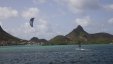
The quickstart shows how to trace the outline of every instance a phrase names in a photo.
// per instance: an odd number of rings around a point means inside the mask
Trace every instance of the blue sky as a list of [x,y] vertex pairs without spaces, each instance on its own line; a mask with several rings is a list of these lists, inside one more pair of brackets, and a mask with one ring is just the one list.
[[[76,25],[82,25],[85,30],[89,33],[106,32],[112,34],[113,34],[113,0],[0,0],[0,23],[4,30],[13,35],[20,38],[24,39],[28,39],[28,40],[33,37],[43,38],[48,39],[50,39],[57,35],[65,35],[67,34],[75,28],[78,26]],[[31,17],[35,17],[34,25],[33,29],[29,24],[29,20]]]

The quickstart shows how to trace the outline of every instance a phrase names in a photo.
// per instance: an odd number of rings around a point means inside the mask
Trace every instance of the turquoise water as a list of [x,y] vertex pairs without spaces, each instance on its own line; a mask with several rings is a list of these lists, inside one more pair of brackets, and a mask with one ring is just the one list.
[[41,46],[33,45],[17,46],[1,46],[0,49],[0,64],[113,64],[113,45],[111,44],[101,44],[97,45],[82,45],[82,49],[79,49],[77,45],[64,45],[48,46]]

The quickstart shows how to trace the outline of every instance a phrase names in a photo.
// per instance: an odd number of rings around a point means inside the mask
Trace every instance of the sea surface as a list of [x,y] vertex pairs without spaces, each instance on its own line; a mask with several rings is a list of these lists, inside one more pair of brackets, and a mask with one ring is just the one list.
[[0,64],[113,64],[113,44],[100,44],[96,45],[96,44],[94,45],[82,45],[82,46],[81,50],[77,45],[62,45],[50,46],[46,46],[30,45],[14,46],[1,46],[0,49]]

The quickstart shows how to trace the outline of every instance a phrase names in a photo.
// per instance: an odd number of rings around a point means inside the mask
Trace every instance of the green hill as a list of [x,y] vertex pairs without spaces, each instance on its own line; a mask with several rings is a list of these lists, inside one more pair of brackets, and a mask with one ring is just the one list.
[[20,44],[18,43],[22,40],[18,38],[11,35],[3,30],[1,26],[0,27],[0,45],[11,45]]
[[54,43],[55,44],[63,44],[61,43],[66,44],[76,44],[80,43],[85,44],[107,44],[113,42],[113,35],[106,33],[100,33],[90,34],[85,31],[82,27],[83,26],[78,25],[78,27],[73,30],[68,34],[64,36],[57,36],[50,40],[50,42]]
[[55,44],[60,45],[64,45],[68,44],[70,40],[68,40],[70,39],[66,37],[61,35],[59,35],[55,37],[49,41],[50,43],[54,45]]

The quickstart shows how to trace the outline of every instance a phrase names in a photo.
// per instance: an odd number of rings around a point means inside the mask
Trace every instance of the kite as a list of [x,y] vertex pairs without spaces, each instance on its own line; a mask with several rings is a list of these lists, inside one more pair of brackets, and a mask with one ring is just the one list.
[[30,26],[33,27],[33,23],[35,18],[31,18],[30,21]]

